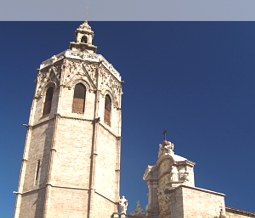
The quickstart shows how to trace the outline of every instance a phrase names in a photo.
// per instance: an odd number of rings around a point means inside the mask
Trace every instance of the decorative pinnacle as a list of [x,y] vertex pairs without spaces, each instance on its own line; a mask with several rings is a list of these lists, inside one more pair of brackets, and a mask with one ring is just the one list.
[[78,28],[77,30],[82,31],[93,33],[93,31],[90,25],[89,25],[87,20],[85,20]]

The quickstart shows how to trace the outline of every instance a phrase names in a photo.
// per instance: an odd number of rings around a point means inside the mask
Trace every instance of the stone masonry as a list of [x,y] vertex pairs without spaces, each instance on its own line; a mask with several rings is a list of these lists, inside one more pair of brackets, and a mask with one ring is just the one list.
[[225,207],[225,195],[221,193],[195,187],[194,172],[194,163],[174,153],[174,144],[166,139],[159,146],[158,158],[155,165],[149,166],[147,168],[144,175],[144,179],[148,186],[148,203],[145,212],[140,208],[131,213],[130,217],[143,218],[236,218],[255,217],[254,213],[247,212],[231,208]]
[[[120,160],[121,126],[121,106],[122,84],[120,75],[108,61],[101,55],[96,53],[96,47],[92,43],[94,33],[86,21],[76,29],[76,41],[70,43],[70,49],[52,57],[41,64],[38,73],[35,93],[32,104],[26,139],[19,184],[14,218],[90,218],[109,217],[118,212]],[[72,109],[75,87],[78,83],[86,89],[85,108],[84,113],[74,113]],[[111,102],[110,109],[110,120],[106,123],[104,119],[106,94],[110,97]],[[43,115],[43,109],[47,103],[51,106],[49,114]],[[53,87],[53,97],[48,92],[49,87]]]

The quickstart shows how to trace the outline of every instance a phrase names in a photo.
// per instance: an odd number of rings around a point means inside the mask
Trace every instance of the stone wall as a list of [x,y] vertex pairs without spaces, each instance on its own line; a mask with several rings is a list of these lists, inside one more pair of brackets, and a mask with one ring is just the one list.
[[219,193],[210,191],[208,190],[191,187],[185,186],[178,187],[182,190],[184,218],[212,218],[219,217],[221,213],[221,210],[224,214],[225,207],[224,194]]
[[[48,218],[67,217],[71,218],[84,217],[108,217],[117,212],[117,204],[119,197],[120,153],[121,125],[121,102],[122,88],[120,75],[108,61],[101,55],[95,53],[97,47],[92,44],[94,34],[88,23],[84,22],[76,31],[76,42],[70,43],[70,49],[50,58],[42,63],[38,72],[35,93],[32,104],[24,152],[16,206],[15,218]],[[85,103],[85,109],[74,113],[73,108],[74,91],[76,84],[82,84],[86,91],[86,98],[81,100]],[[110,122],[104,121],[106,95],[110,97],[110,106],[108,107]],[[46,102],[46,94],[49,87],[53,88],[53,95],[49,94]],[[90,40],[85,42],[81,40],[82,36]],[[44,108],[48,108],[47,113]]]
[[19,217],[22,218],[42,218],[44,205],[45,197],[45,189],[41,189],[41,190],[34,192],[30,192],[23,195],[22,201],[20,207],[20,212]]
[[159,218],[168,218],[166,217],[173,218],[215,218],[220,216],[222,209],[224,213],[225,208],[224,199],[224,195],[219,193],[214,192],[207,190],[186,186],[181,185],[181,186],[164,193],[164,199],[161,199],[162,206],[160,211]]
[[63,187],[80,188],[84,188],[88,189],[89,185],[90,161],[91,151],[92,133],[92,126],[91,122],[66,118],[58,118],[58,124],[56,128],[55,143],[55,147],[56,151],[52,162],[51,177],[51,184],[56,185]]
[[50,187],[49,195],[47,196],[48,200],[47,205],[47,210],[45,213],[45,217],[64,218],[66,217],[71,218],[86,217],[87,215],[88,207],[88,192],[89,191],[85,190],[66,188],[54,187]]
[[[65,63],[67,67],[58,65],[44,68],[40,71],[38,75],[37,85],[31,109],[30,119],[24,154],[24,160],[19,191],[22,195],[18,197],[17,203],[16,218],[29,218],[29,216],[39,218],[45,214],[45,217],[81,217],[85,214],[90,213],[98,213],[99,217],[107,214],[107,216],[117,212],[116,202],[118,202],[119,196],[120,153],[121,115],[120,104],[121,96],[116,96],[116,94],[121,94],[121,89],[116,93],[109,84],[114,83],[121,83],[116,78],[111,77],[111,73],[104,68],[102,72],[105,76],[97,75],[100,82],[100,90],[95,86],[96,78],[91,79],[84,68],[89,66],[74,61],[66,60],[60,63]],[[77,83],[83,83],[86,87],[85,110],[82,114],[72,112],[74,88]],[[52,102],[51,110],[49,114],[43,115],[43,108],[46,90],[50,86],[54,86],[54,92]],[[110,95],[112,99],[111,116],[111,125],[104,123],[105,94]],[[94,63],[92,69],[95,77],[97,70]],[[97,202],[93,201],[93,193],[97,193]],[[33,210],[33,203],[38,208],[42,208],[39,214],[39,209]],[[102,210],[97,207],[98,202],[102,202],[99,205],[105,209]],[[24,215],[25,211],[29,211],[28,216]],[[38,181],[34,179],[38,176]],[[84,72],[77,71],[82,69]],[[90,189],[92,194],[89,195]],[[38,160],[40,163],[38,168]],[[69,72],[70,69],[74,71]]]
[[253,218],[255,217],[255,213],[253,213],[249,212],[236,209],[226,207],[226,218],[244,218],[253,217]]

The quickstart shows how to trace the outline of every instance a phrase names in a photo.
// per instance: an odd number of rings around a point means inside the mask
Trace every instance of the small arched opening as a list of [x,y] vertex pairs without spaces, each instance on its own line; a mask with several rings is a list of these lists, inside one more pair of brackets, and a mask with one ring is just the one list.
[[81,42],[83,43],[87,43],[88,39],[86,35],[84,35],[83,37],[82,35]]

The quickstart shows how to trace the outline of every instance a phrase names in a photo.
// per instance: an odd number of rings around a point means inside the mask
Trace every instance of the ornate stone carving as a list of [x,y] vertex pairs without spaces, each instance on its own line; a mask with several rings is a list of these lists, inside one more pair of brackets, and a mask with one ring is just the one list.
[[165,140],[162,144],[159,144],[159,148],[158,157],[162,156],[163,155],[173,155],[174,153],[174,144],[169,141]]
[[184,172],[180,172],[179,175],[180,180],[182,180],[184,182],[189,181],[189,172],[185,171]]
[[83,66],[86,70],[86,71],[90,77],[90,79],[94,82],[94,86],[96,83],[96,71],[97,65],[93,64],[88,64],[90,65],[86,64],[83,64]]
[[46,69],[39,71],[37,79],[37,84],[38,84],[35,97],[36,97],[38,98],[42,96],[42,93],[46,86],[51,83],[55,85],[55,86],[59,86],[60,82],[61,74],[61,65],[52,65],[51,67],[46,70]]
[[158,193],[158,198],[159,206],[160,216],[166,216],[170,211],[170,206],[171,194],[171,190],[167,188],[163,187],[165,188],[160,189]]
[[132,216],[137,217],[144,217],[145,215],[145,211],[143,210],[141,206],[140,201],[137,201],[135,210],[132,212],[131,213]]
[[120,75],[114,67],[101,55],[99,55],[100,61],[101,61],[103,66],[111,72],[114,76],[120,80],[121,80],[121,79]]
[[62,52],[58,54],[53,56],[50,58],[42,62],[40,66],[40,70],[47,67],[51,65],[55,65],[53,64],[61,60],[62,59],[64,59],[65,55],[64,57],[64,52]]
[[101,90],[102,95],[105,95],[108,90],[111,94],[113,98],[113,103],[114,107],[119,108],[120,102],[120,97],[122,93],[122,90],[120,82],[107,70],[103,67],[101,67],[100,70],[100,79],[99,90]]
[[171,175],[171,181],[173,182],[177,182],[178,180],[178,171],[176,167],[174,166],[172,166]]
[[97,64],[101,63],[104,68],[106,69],[119,80],[121,80],[120,74],[117,71],[102,55],[94,53],[90,53],[86,52],[86,50],[82,52],[78,51],[67,50],[65,53],[65,57],[76,60],[88,61],[90,62],[99,63]]
[[99,62],[99,56],[98,54],[90,53],[89,53],[85,51],[82,52],[78,51],[72,51],[70,50],[66,52],[66,57],[77,59],[84,60],[92,61],[97,62]]
[[67,88],[71,88],[73,86],[73,82],[74,82],[80,79],[83,80],[85,80],[90,84],[91,88],[95,89],[96,87],[96,74],[97,64],[93,63],[79,62],[68,60],[69,61],[65,61],[64,67],[66,74],[64,80],[63,85],[69,87]]
[[128,205],[128,200],[124,197],[126,196],[122,196],[119,201],[120,210],[120,214],[126,214]]

